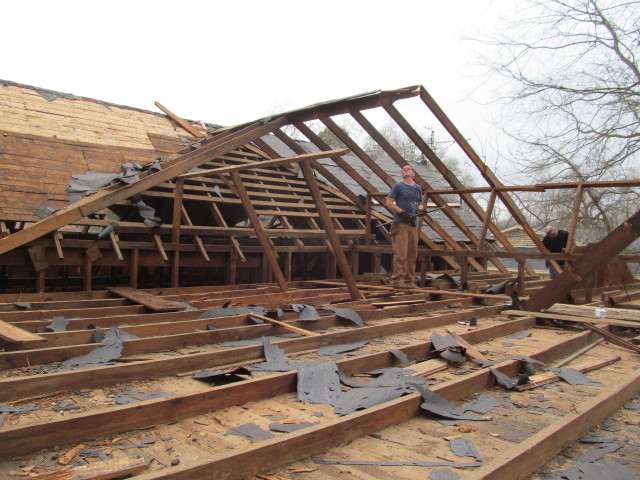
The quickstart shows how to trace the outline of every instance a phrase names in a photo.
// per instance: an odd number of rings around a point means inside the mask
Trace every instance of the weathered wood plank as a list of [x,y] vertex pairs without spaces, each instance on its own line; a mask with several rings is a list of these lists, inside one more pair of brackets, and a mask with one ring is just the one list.
[[35,342],[43,342],[46,340],[40,336],[17,327],[0,320],[0,339],[4,340],[11,343],[20,344],[31,344]]
[[158,312],[184,310],[185,306],[173,301],[166,300],[162,297],[153,295],[128,287],[109,287],[106,289],[117,295],[126,298],[134,302],[147,307]]

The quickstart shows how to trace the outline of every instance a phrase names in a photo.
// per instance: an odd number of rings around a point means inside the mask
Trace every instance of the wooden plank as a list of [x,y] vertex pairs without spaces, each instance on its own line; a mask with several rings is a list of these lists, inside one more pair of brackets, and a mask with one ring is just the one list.
[[587,328],[597,333],[606,339],[610,342],[633,351],[640,354],[640,347],[630,342],[628,342],[615,335],[596,326],[589,323],[582,324]]
[[64,255],[60,240],[62,237],[62,233],[57,231],[52,232],[52,236],[57,255],[60,260],[64,259]]
[[86,465],[79,467],[71,468],[56,472],[47,473],[30,477],[30,479],[39,480],[107,480],[116,479],[142,472],[147,468],[149,461],[144,458],[122,458],[103,461]]
[[166,300],[162,297],[153,295],[128,287],[109,287],[106,289],[117,295],[126,298],[136,303],[144,306],[158,312],[169,311],[175,311],[184,310],[184,306],[176,302]]
[[315,336],[319,334],[295,326],[287,323],[264,316],[258,314],[250,313],[248,314],[250,317],[254,317],[264,321],[278,325],[283,327],[288,330],[301,334],[305,336]]
[[118,238],[115,232],[113,232],[113,231],[109,233],[109,239],[113,249],[119,261],[123,261],[124,260],[119,244]]
[[[528,390],[560,380],[558,374],[554,372],[542,372],[544,373],[534,375],[529,378],[529,383],[516,386],[514,390],[521,391]],[[588,361],[573,365],[569,368],[584,373],[598,369],[616,362],[620,360],[620,356],[611,356],[606,358],[593,361]]]
[[579,183],[577,187],[572,210],[572,216],[567,243],[565,251],[572,254],[575,247],[575,237],[578,224],[579,217],[580,207],[582,201],[583,193],[583,184]]
[[164,262],[168,262],[168,257],[163,245],[160,235],[156,234],[153,234],[153,239],[154,243]]
[[506,310],[501,313],[506,315],[515,316],[532,316],[538,318],[552,319],[573,322],[583,324],[596,323],[621,326],[635,328],[640,328],[640,325],[636,322],[632,322],[606,318],[596,318],[588,319],[588,318],[571,315],[566,315],[555,313],[546,313],[523,310]]
[[[595,306],[579,305],[569,305],[556,303],[547,310],[542,310],[545,312],[550,312],[595,318]],[[636,310],[619,308],[607,308],[607,318],[640,322],[640,312]]]
[[43,342],[47,339],[0,320],[0,339],[16,344],[31,344],[35,342]]
[[176,123],[191,135],[197,139],[204,138],[203,132],[199,131],[192,126],[183,119],[179,117],[165,107],[157,101],[153,104],[165,113]]
[[577,440],[593,427],[609,416],[640,391],[640,372],[636,372],[626,381],[615,388],[607,390],[590,401],[580,405],[580,412],[566,412],[562,419],[550,425],[518,445],[513,445],[498,457],[472,472],[466,478],[477,480],[523,480],[547,461],[561,452],[564,448]]
[[482,354],[473,346],[468,342],[459,334],[449,329],[446,329],[447,333],[449,333],[456,341],[459,345],[465,348],[467,356],[472,359],[487,360],[487,358]]

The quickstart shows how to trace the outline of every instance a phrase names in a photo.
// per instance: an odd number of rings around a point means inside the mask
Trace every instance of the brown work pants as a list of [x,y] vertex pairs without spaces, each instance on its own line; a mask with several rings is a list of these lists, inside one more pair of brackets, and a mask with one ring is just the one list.
[[417,255],[418,232],[416,226],[401,222],[394,222],[391,228],[392,242],[394,255],[393,262],[393,266],[392,281],[394,285],[415,285],[415,274]]

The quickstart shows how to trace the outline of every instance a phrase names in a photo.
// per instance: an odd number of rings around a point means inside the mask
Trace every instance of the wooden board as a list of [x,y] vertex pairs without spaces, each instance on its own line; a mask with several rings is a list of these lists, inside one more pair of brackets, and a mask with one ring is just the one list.
[[109,287],[108,290],[117,295],[128,299],[134,302],[159,312],[184,310],[185,306],[176,302],[165,300],[164,298],[146,293],[129,287]]
[[17,327],[0,320],[0,339],[16,344],[26,344],[36,342],[45,342],[44,338],[40,336]]

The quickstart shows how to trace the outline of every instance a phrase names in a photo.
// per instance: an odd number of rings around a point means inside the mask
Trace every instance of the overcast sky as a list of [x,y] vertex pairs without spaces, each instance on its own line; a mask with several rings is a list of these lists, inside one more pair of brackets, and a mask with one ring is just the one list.
[[21,83],[156,111],[156,99],[181,117],[226,125],[250,121],[272,113],[378,89],[393,89],[422,83],[469,140],[483,153],[495,139],[490,125],[490,108],[473,102],[468,95],[482,83],[471,74],[476,60],[472,45],[463,37],[490,30],[493,21],[512,0],[402,1],[235,1],[231,2],[119,1],[58,1],[3,2],[0,40],[3,45],[0,78]]

